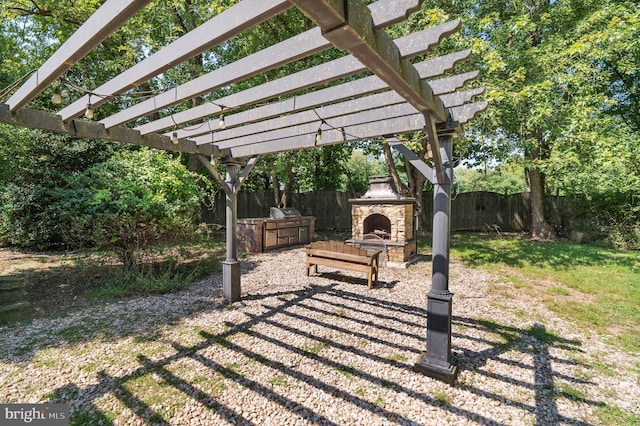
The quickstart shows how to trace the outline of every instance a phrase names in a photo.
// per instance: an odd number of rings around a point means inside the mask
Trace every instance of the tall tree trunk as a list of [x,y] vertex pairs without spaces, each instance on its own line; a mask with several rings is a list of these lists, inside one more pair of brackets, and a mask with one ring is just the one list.
[[283,177],[283,188],[280,194],[280,198],[277,202],[277,207],[289,207],[291,202],[294,183],[294,165],[295,152],[290,151],[288,152],[281,153],[280,161],[282,161],[282,169],[286,175]]
[[405,159],[408,175],[411,175],[409,189],[410,195],[416,199],[415,212],[417,219],[415,223],[416,231],[421,231],[423,227],[422,221],[419,219],[424,217],[424,206],[423,191],[424,185],[427,179],[424,175],[414,168]]
[[556,239],[557,235],[555,230],[547,221],[545,217],[544,210],[545,193],[544,184],[544,178],[543,174],[538,167],[527,168],[527,173],[530,185],[531,196],[530,197],[531,219],[531,237],[534,239]]
[[400,179],[399,174],[394,161],[392,154],[390,145],[387,143],[382,143],[383,154],[384,154],[390,176],[396,189],[399,193],[403,195],[407,195],[408,191]]
[[554,228],[546,220],[544,207],[545,201],[545,181],[544,174],[535,163],[543,149],[544,142],[540,136],[538,139],[538,147],[533,150],[525,150],[525,157],[531,161],[533,165],[525,170],[528,178],[530,190],[531,234],[531,239],[557,239],[557,234]]
[[274,204],[276,206],[278,206],[280,202],[280,196],[281,198],[280,191],[280,182],[276,174],[273,174],[272,179],[273,184]]
[[293,189],[294,172],[293,171],[293,164],[292,162],[287,170],[287,181],[285,182],[280,201],[279,206],[284,208],[285,207],[289,207],[291,202]]
[[[408,161],[405,160],[405,168],[407,171],[408,187],[404,186],[399,178],[399,174],[392,156],[391,148],[388,143],[382,143],[383,151],[392,180],[398,192],[402,195],[412,197],[416,199],[416,214],[418,218],[423,217],[424,205],[422,193],[426,179],[419,171],[413,168]],[[423,144],[423,147],[417,155],[424,161],[428,151],[427,144]],[[422,230],[422,224],[419,219],[416,223],[416,231]]]

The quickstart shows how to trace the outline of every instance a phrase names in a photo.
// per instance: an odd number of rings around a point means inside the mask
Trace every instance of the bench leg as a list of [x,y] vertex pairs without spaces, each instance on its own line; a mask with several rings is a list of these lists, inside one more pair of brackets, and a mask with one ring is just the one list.
[[[378,286],[378,264],[377,259],[374,259],[372,263],[371,264],[371,268],[368,275],[369,281],[369,288],[370,290],[372,285],[374,283]],[[373,275],[373,282],[372,284],[371,280],[371,275]]]
[[316,264],[310,264],[308,261],[306,264],[306,276],[308,276],[310,275],[310,271],[313,267],[314,271],[314,273],[317,274],[318,268],[317,270],[318,265]]

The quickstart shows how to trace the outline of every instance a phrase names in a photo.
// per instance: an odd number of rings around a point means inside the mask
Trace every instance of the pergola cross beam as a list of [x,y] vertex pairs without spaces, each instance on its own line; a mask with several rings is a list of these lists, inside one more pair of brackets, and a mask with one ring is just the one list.
[[[143,134],[159,131],[212,116],[221,112],[220,104],[234,108],[246,107],[266,100],[296,92],[368,70],[365,66],[352,56],[348,55],[280,78],[218,99],[214,102],[209,102],[136,127]],[[427,52],[439,43],[442,38],[456,31],[460,25],[460,20],[454,20],[449,22],[405,36],[395,40],[403,58],[410,58]],[[329,91],[343,93],[343,98],[359,96],[389,87],[376,76],[371,76],[364,82],[362,78],[349,82],[358,86],[356,90],[347,92],[344,85],[339,89],[334,86],[290,99],[299,108],[308,108],[333,100],[324,93]],[[459,54],[453,54],[421,62],[415,66],[421,78],[435,77],[451,69],[459,62],[468,58],[470,51],[466,50]],[[248,110],[244,115],[250,114],[252,118],[242,122],[269,118],[264,114],[264,110],[259,107]],[[291,110],[285,110],[275,114],[291,112]]]
[[420,84],[418,72],[408,60],[401,58],[399,50],[387,33],[379,29],[375,29],[371,24],[371,13],[365,5],[359,2],[348,2],[333,0],[290,0],[296,7],[304,13],[322,29],[322,35],[336,47],[348,51],[389,86],[403,97],[420,112],[433,114],[439,121],[446,121],[445,109],[440,100],[434,96],[428,85]]
[[64,134],[77,138],[85,138],[100,139],[170,151],[211,156],[219,155],[216,147],[212,145],[198,145],[195,141],[184,139],[176,145],[169,136],[158,134],[141,135],[139,131],[129,128],[118,126],[107,130],[99,123],[91,121],[75,119],[65,123],[59,116],[45,111],[23,108],[12,114],[7,104],[0,104],[0,123],[48,131],[53,133]]

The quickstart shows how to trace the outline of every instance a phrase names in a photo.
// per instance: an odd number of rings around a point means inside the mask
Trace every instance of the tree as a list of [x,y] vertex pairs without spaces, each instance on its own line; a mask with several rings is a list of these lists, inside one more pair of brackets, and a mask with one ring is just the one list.
[[[606,115],[615,116],[614,122],[630,131],[621,130],[620,134],[634,133],[633,127],[623,122],[631,122],[637,101],[638,25],[638,7],[631,1],[615,1],[529,0],[521,2],[482,1],[451,1],[445,2],[426,1],[419,16],[430,17],[433,24],[457,16],[464,16],[463,38],[449,37],[438,51],[445,52],[453,46],[465,46],[474,48],[475,57],[463,66],[473,65],[481,70],[481,83],[487,86],[486,98],[490,101],[490,110],[471,125],[466,138],[456,141],[455,150],[480,160],[486,158],[486,151],[479,147],[491,147],[502,159],[518,152],[522,157],[531,194],[532,238],[553,237],[555,233],[545,218],[543,201],[550,182],[570,176],[576,168],[559,168],[558,158],[588,156],[587,152],[597,146],[602,147],[591,154],[603,161],[616,150],[606,132],[612,126],[600,126]],[[592,171],[590,178],[598,173]]]
[[346,172],[346,186],[342,190],[348,191],[351,197],[355,197],[360,196],[365,193],[369,186],[370,179],[374,176],[380,176],[385,174],[386,170],[383,163],[379,160],[371,155],[366,154],[360,150],[355,150],[352,154],[345,166]]
[[524,170],[519,162],[510,162],[496,167],[483,170],[471,169],[460,167],[455,170],[453,190],[458,193],[481,191],[487,191],[502,194],[506,194],[521,193],[525,191],[526,187],[524,179]]

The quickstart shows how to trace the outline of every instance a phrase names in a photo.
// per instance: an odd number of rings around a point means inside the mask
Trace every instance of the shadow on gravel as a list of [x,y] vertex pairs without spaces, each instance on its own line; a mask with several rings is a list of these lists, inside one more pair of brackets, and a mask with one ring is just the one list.
[[[354,284],[363,286],[367,286],[368,282],[366,278],[355,277],[348,275],[344,275],[338,272],[319,272],[315,275],[326,279],[334,281],[338,281],[344,283]],[[372,288],[385,288],[392,289],[400,282],[397,280],[389,281],[385,281],[379,280],[377,284],[373,284]]]
[[[168,325],[173,325],[180,321],[207,310],[218,309],[227,305],[222,296],[222,275],[218,273],[204,279],[207,283],[207,294],[203,296],[195,296],[179,304],[172,301],[183,296],[190,290],[185,289],[171,293],[152,295],[132,296],[109,302],[98,300],[83,303],[87,311],[69,309],[49,315],[55,325],[46,329],[30,330],[32,334],[27,336],[23,333],[20,340],[22,344],[16,345],[12,342],[6,342],[0,337],[0,343],[4,347],[0,351],[0,358],[8,362],[27,361],[35,355],[35,351],[77,344],[81,342],[91,341],[110,342],[130,336],[142,339],[155,335],[156,331]],[[3,337],[12,332],[18,333],[28,320],[9,324],[0,324]],[[242,260],[243,273],[250,271],[258,266],[259,262]],[[99,315],[93,315],[91,309],[98,309]],[[136,303],[145,299],[152,301],[148,303]],[[112,311],[107,316],[104,311]]]
[[[557,348],[572,354],[581,353],[581,341],[566,339],[548,331],[543,324],[537,323],[527,329],[507,326],[491,321],[460,317],[453,317],[453,324],[468,331],[464,334],[453,333],[455,337],[465,340],[478,340],[487,346],[486,350],[476,351],[458,348],[457,358],[461,370],[467,370],[483,376],[509,384],[527,391],[533,391],[535,395],[535,405],[527,404],[515,399],[506,399],[502,396],[488,392],[476,386],[463,384],[463,388],[480,397],[509,404],[534,415],[538,426],[561,424],[591,425],[580,419],[571,418],[560,414],[557,405],[558,398],[562,397],[572,401],[597,407],[603,407],[605,403],[587,399],[573,385],[598,385],[591,381],[568,375],[557,373],[553,370],[553,363],[561,363],[589,369],[588,365],[569,358],[554,357],[550,353],[550,348]],[[509,376],[510,372],[515,369],[528,370],[533,378],[531,382]],[[533,366],[514,359],[529,357],[533,358]],[[491,337],[488,339],[477,339],[474,330]],[[500,367],[489,369],[485,368],[489,360]],[[560,386],[560,382],[568,384]]]
[[[225,321],[226,331],[216,332],[203,329],[196,332],[200,342],[188,346],[172,340],[171,355],[156,357],[140,353],[136,355],[137,368],[124,374],[110,375],[103,371],[97,372],[96,383],[82,388],[70,382],[51,393],[51,402],[72,402],[72,425],[114,424],[112,420],[125,412],[149,425],[189,424],[189,412],[184,406],[196,407],[217,422],[257,426],[274,418],[253,409],[251,402],[240,408],[225,402],[230,394],[249,395],[245,401],[265,401],[287,420],[322,425],[343,425],[331,416],[331,407],[314,405],[289,389],[306,390],[312,395],[330,395],[335,404],[347,410],[363,410],[374,423],[408,425],[425,423],[385,401],[381,395],[401,395],[411,404],[440,412],[442,421],[462,420],[497,426],[505,424],[506,419],[495,418],[447,396],[447,387],[413,371],[413,362],[424,348],[424,329],[428,313],[422,308],[386,300],[384,292],[371,291],[364,294],[345,290],[336,282],[325,285],[311,285],[305,289],[248,295],[240,302],[217,309],[239,309],[244,321]],[[548,331],[540,323],[528,328],[510,327],[494,322],[455,316],[454,329],[463,331],[453,335],[459,343],[454,349],[461,372],[472,372],[468,377],[480,376],[515,390],[509,394],[498,394],[483,388],[483,381],[468,379],[458,385],[460,390],[472,394],[479,402],[473,406],[505,405],[540,425],[564,424],[589,425],[584,420],[561,415],[557,404],[558,398],[567,398],[577,403],[598,406],[603,404],[581,396],[570,385],[559,386],[557,382],[579,385],[595,385],[590,381],[556,373],[552,366],[560,362],[585,367],[569,357],[552,356],[550,348],[566,353],[580,353],[580,342],[563,338]],[[391,371],[432,386],[433,393],[386,374]],[[97,406],[106,398],[116,399],[121,411],[105,411]],[[247,306],[262,308],[260,314],[251,313]],[[311,363],[319,367],[312,370],[299,366]],[[514,377],[513,370],[523,370],[529,373]],[[346,342],[333,336],[351,336]],[[375,370],[358,365],[377,365]],[[196,412],[193,418],[206,423]],[[261,372],[270,372],[268,381]],[[533,395],[528,399],[517,394]],[[229,356],[237,362],[225,361]]]

